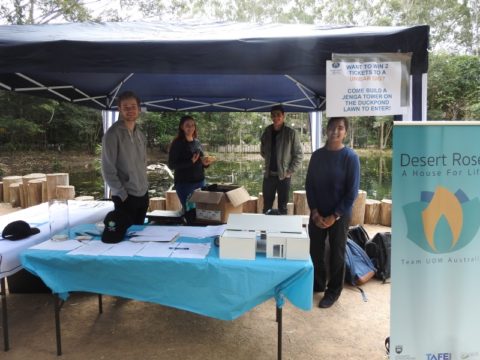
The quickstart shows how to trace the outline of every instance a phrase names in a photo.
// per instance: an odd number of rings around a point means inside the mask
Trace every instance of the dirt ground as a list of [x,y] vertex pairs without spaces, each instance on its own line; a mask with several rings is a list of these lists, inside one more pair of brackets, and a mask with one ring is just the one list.
[[[233,321],[222,321],[159,305],[114,297],[104,296],[103,314],[99,314],[97,297],[91,294],[74,293],[64,305],[61,312],[63,360],[88,359],[125,359],[212,360],[221,359],[242,360],[265,360],[277,358],[277,324],[275,320],[275,304],[273,300],[267,301]],[[375,279],[362,286],[369,301],[364,302],[359,291],[355,287],[346,286],[339,300],[329,310],[316,307],[323,294],[314,294],[314,307],[309,311],[299,310],[287,302],[283,310],[283,359],[325,360],[378,360],[387,358],[385,354],[384,341],[389,334],[390,308],[390,284],[383,284]],[[36,359],[57,359],[56,352],[54,313],[52,296],[47,294],[9,294],[7,298],[11,349],[7,352],[0,351],[0,359],[13,360]],[[382,226],[365,225],[371,237],[377,232],[390,230]],[[0,209],[0,215],[11,210],[4,204]]]

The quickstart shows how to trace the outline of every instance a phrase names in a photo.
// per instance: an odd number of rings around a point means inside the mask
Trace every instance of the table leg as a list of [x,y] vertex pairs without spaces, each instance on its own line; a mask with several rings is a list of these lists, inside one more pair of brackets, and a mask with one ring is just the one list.
[[58,356],[62,355],[61,343],[61,339],[60,318],[60,311],[63,304],[63,301],[57,295],[53,294],[54,298],[55,321],[56,330],[56,334],[57,354]]
[[2,312],[2,323],[4,339],[4,351],[8,351],[9,349],[9,342],[8,325],[7,310],[6,289],[6,279],[4,276],[1,280],[1,289],[0,294],[1,292]]
[[103,307],[102,294],[98,294],[99,309],[99,313],[102,314],[103,312]]
[[280,360],[282,359],[282,309],[283,308],[277,307],[276,318],[277,316],[278,334],[278,344],[277,355],[277,359]]

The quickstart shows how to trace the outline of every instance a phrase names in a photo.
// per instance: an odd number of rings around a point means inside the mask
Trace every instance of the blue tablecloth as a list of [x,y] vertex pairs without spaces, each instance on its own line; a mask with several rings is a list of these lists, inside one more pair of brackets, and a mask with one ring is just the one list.
[[128,298],[160,304],[223,320],[232,320],[274,296],[280,308],[286,299],[300,309],[311,310],[313,295],[313,267],[311,261],[300,261],[269,259],[259,253],[255,261],[219,259],[218,248],[213,245],[213,238],[196,239],[192,238],[180,238],[179,241],[198,242],[212,241],[212,247],[208,256],[204,259],[125,257],[70,255],[65,251],[57,251],[28,249],[21,253],[22,264],[26,269],[39,276],[53,292],[66,299],[70,291],[84,291]]

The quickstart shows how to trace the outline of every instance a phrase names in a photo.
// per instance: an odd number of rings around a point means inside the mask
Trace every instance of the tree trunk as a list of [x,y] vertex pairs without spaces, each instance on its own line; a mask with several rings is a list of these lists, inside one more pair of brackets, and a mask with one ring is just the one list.
[[380,150],[383,150],[384,148],[384,144],[383,140],[384,134],[384,124],[382,121],[380,124]]

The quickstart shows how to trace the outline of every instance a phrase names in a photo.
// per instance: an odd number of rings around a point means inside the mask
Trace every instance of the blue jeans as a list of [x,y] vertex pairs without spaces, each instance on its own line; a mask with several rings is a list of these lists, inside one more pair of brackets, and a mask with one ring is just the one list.
[[181,204],[184,211],[185,212],[187,211],[186,204],[186,203],[188,199],[195,190],[205,186],[205,180],[200,181],[191,183],[189,182],[176,183],[175,186],[176,192]]

